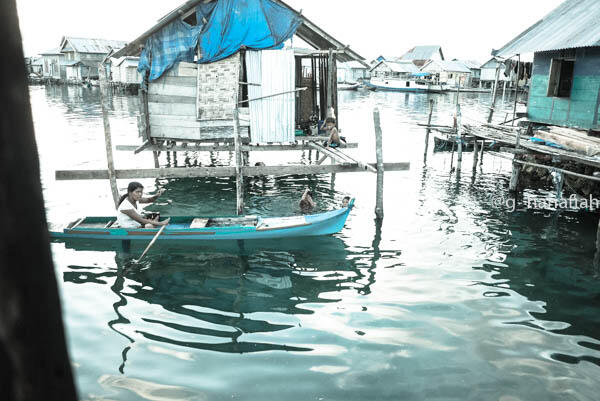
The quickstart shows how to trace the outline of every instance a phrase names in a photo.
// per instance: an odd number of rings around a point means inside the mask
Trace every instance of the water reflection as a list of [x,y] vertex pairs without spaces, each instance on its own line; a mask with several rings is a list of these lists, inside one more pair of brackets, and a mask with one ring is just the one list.
[[[379,250],[382,226],[378,223],[372,251],[355,254],[348,252],[342,239],[330,236],[276,241],[227,241],[216,244],[196,245],[157,243],[144,262],[135,263],[134,257],[141,251],[135,245],[129,254],[120,250],[120,241],[104,241],[102,249],[115,251],[116,270],[103,269],[96,266],[71,266],[63,275],[64,281],[82,285],[96,284],[107,285],[118,298],[113,307],[116,317],[107,323],[110,328],[127,339],[129,343],[122,351],[122,363],[118,370],[124,374],[128,351],[139,336],[152,341],[196,349],[230,353],[249,353],[274,350],[302,352],[314,349],[277,342],[245,341],[243,335],[262,334],[262,338],[269,338],[268,334],[296,327],[294,315],[313,314],[314,310],[303,306],[338,302],[341,298],[332,295],[343,290],[353,289],[361,294],[369,294],[375,281],[376,261],[387,253]],[[162,313],[129,318],[128,305],[133,299],[161,307]],[[83,250],[100,250],[96,244],[72,240],[67,242],[68,247]]]

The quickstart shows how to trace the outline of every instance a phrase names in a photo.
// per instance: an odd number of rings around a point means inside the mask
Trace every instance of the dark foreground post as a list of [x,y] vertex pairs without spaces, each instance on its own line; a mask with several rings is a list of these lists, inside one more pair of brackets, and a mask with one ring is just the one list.
[[380,125],[380,117],[378,108],[375,108],[373,112],[375,129],[376,147],[377,175],[377,181],[376,204],[375,210],[376,218],[382,220],[384,215],[383,208],[383,189],[384,169],[382,151],[382,133]]
[[39,163],[34,134],[25,71],[25,67],[15,1],[5,0],[0,3],[0,35],[4,38],[2,46],[6,62],[0,64],[0,146],[0,260],[0,390],[2,400],[76,400],[76,393],[66,346],[58,291],[49,246],[48,232],[41,189]]

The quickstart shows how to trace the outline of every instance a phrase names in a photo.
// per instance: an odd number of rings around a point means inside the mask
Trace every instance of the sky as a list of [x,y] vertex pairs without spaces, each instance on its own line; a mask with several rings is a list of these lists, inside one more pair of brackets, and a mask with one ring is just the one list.
[[[369,61],[377,56],[398,57],[416,45],[441,45],[446,60],[458,59],[478,61],[482,63],[489,59],[492,48],[498,49],[561,4],[563,0],[452,0],[393,1],[389,0],[284,0],[290,5],[335,38],[346,45]],[[59,46],[62,36],[98,38],[132,41],[155,24],[158,19],[185,2],[185,0],[109,0],[97,1],[75,0],[16,0],[17,5],[25,55],[30,56]]]

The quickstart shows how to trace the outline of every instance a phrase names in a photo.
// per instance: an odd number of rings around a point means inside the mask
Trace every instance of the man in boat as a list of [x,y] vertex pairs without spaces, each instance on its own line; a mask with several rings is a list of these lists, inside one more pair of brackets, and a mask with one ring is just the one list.
[[300,207],[302,213],[307,213],[311,211],[316,205],[312,198],[312,192],[307,188],[306,188],[299,203]]
[[128,228],[154,228],[158,226],[163,226],[169,224],[170,218],[159,222],[159,216],[156,216],[153,220],[143,217],[138,208],[138,203],[150,203],[156,200],[165,190],[160,190],[158,194],[145,198],[143,195],[143,185],[138,182],[130,182],[127,189],[127,193],[121,196],[117,210],[117,222],[119,227]]

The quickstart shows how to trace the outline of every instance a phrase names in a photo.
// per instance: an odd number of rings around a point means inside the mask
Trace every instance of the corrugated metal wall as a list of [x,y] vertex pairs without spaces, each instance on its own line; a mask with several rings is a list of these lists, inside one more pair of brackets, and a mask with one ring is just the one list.
[[248,85],[248,99],[255,99],[273,94],[285,92],[289,93],[268,98],[249,102],[250,114],[251,142],[255,143],[278,142],[295,142],[295,92],[295,64],[294,53],[292,49],[276,50],[246,51],[246,63],[248,82],[261,85]]

